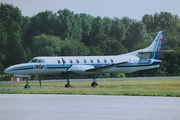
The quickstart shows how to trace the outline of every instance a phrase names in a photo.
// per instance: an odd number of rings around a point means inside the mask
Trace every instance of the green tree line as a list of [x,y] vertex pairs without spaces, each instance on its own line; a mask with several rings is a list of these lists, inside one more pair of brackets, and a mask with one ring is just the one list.
[[162,54],[162,63],[160,68],[151,70],[136,72],[131,74],[127,74],[127,76],[157,76],[180,75],[180,18],[176,15],[166,12],[156,13],[152,15],[147,14],[143,16],[141,21],[131,19],[127,17],[119,18],[99,17],[101,16],[94,17],[88,14],[83,13],[79,14],[75,14],[74,12],[67,9],[60,10],[55,13],[51,11],[44,11],[37,14],[31,17],[23,16],[19,8],[9,4],[2,4],[1,2],[0,7],[0,73],[3,74],[3,70],[7,67],[11,65],[26,62],[32,58],[38,56],[52,56],[61,55],[65,56],[94,55],[117,55],[128,52],[148,46],[152,41],[155,36],[159,30],[165,30],[166,34],[163,49],[172,49],[176,52]]

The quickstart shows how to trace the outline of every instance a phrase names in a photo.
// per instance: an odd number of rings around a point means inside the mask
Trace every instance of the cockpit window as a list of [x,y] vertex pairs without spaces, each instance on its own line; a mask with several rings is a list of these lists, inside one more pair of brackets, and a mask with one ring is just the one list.
[[45,60],[43,59],[32,59],[27,63],[45,63]]
[[36,63],[38,60],[39,59],[32,59],[27,63]]
[[38,63],[45,63],[45,60],[44,59],[40,59],[39,58]]

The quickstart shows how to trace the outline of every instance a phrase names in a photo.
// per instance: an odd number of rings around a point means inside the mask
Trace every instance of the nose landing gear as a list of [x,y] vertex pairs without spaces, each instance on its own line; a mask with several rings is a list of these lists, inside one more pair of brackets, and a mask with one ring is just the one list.
[[28,80],[25,79],[26,83],[27,84],[23,87],[26,89],[29,89],[30,87]]

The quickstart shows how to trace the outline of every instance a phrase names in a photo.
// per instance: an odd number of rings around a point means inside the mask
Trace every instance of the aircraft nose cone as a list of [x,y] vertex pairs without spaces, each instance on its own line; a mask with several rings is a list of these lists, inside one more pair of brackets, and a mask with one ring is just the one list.
[[12,70],[12,67],[9,67],[5,69],[4,72],[4,73],[9,74],[11,74]]
[[7,67],[4,71],[4,73],[8,74],[9,72],[8,68]]

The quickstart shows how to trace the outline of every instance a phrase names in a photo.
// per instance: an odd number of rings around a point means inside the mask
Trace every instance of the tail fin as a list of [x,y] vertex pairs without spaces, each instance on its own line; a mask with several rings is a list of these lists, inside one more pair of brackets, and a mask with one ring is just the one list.
[[156,52],[155,57],[154,55],[154,59],[160,60],[161,53],[160,50],[161,52],[163,47],[164,41],[164,37],[165,33],[166,32],[162,31],[160,32],[160,36],[157,37],[159,37],[158,40],[157,44],[158,43],[155,47],[154,49],[157,51],[158,51],[160,52]]
[[150,54],[149,59],[155,59],[160,60],[161,53],[163,46],[164,41],[165,31],[159,31],[157,35],[153,41],[150,46],[142,50],[144,51],[138,53],[141,53],[139,54],[149,53]]

